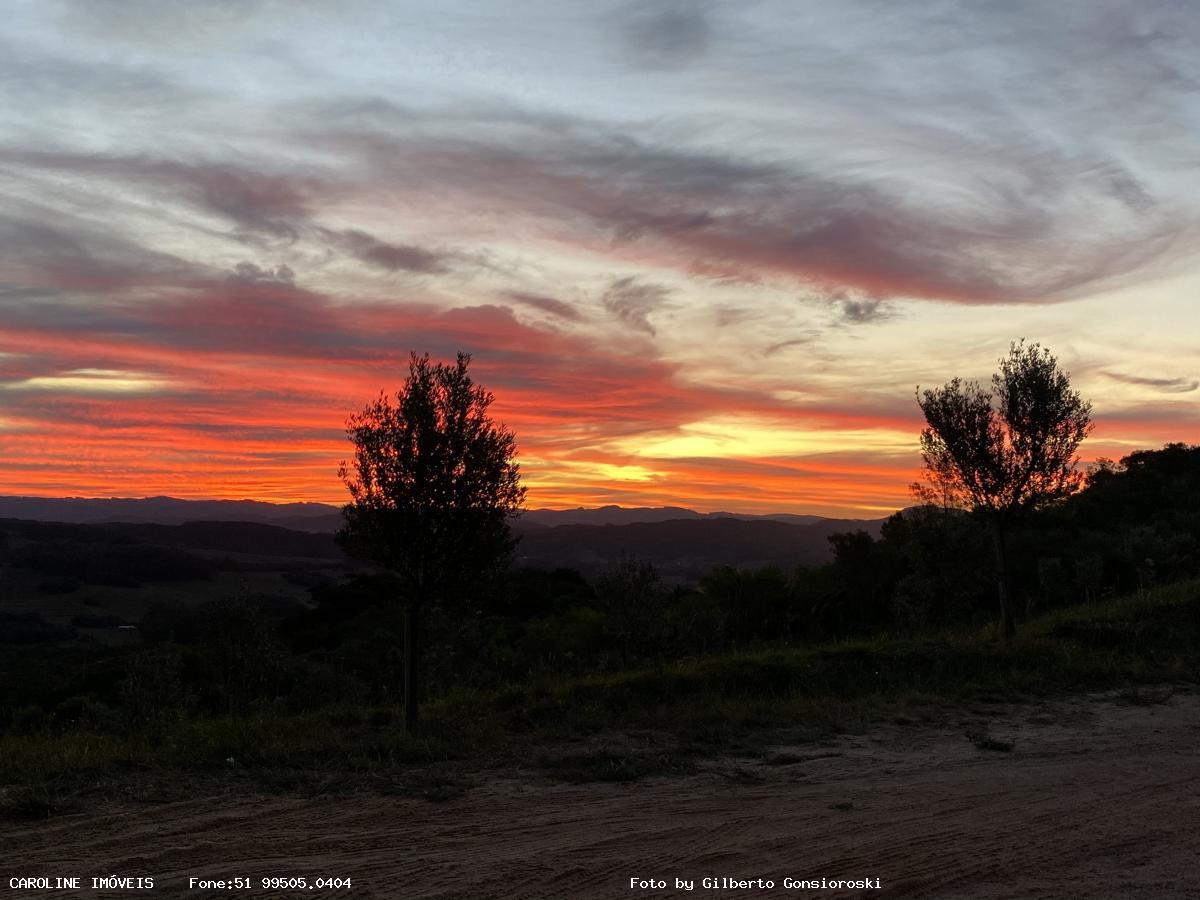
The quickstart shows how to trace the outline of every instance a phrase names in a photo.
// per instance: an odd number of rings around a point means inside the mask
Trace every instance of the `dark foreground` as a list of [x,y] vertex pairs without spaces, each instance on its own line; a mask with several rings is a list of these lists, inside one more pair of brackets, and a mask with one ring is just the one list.
[[[783,890],[783,878],[879,879],[882,889],[866,895],[904,897],[1195,897],[1200,890],[1200,694],[1190,689],[1150,688],[1022,705],[982,705],[939,727],[892,724],[826,744],[779,748],[762,760],[714,760],[695,775],[622,784],[561,785],[515,771],[486,781],[465,796],[445,803],[375,796],[299,799],[221,796],[164,805],[110,807],[10,829],[0,843],[4,881],[21,874],[153,875],[158,896],[183,896],[189,877],[250,877],[254,891],[187,892],[187,896],[297,896],[297,892],[262,890],[262,876],[350,877],[352,897],[595,898],[646,896],[858,896],[863,893]],[[774,879],[775,890],[705,890],[703,878]],[[630,878],[666,879],[669,891],[630,890]],[[694,891],[674,891],[675,878],[692,880]],[[38,891],[37,897],[79,896],[76,892]]]

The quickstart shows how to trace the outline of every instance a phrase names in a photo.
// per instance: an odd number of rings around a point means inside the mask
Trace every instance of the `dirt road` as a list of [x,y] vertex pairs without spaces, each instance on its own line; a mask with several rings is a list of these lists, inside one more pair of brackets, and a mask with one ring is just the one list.
[[[716,761],[699,775],[615,785],[553,785],[530,776],[494,780],[449,803],[377,797],[342,799],[213,799],[150,807],[116,808],[11,829],[0,840],[3,896],[70,897],[79,891],[9,891],[12,875],[107,874],[155,877],[154,896],[298,896],[256,886],[265,875],[350,876],[354,897],[587,898],[674,896],[1116,897],[1120,898],[1200,897],[1200,694],[1184,691],[1158,694],[1095,695],[1003,710],[974,710],[994,749],[979,749],[969,720],[937,727],[892,725],[827,746],[781,748],[772,762]],[[880,879],[880,890],[827,892],[784,888],[786,879]],[[221,878],[251,876],[254,891],[185,891],[189,876]],[[705,878],[773,879],[775,889],[705,889]],[[630,890],[630,878],[666,879],[668,891]],[[692,892],[674,890],[677,877],[694,882]]]

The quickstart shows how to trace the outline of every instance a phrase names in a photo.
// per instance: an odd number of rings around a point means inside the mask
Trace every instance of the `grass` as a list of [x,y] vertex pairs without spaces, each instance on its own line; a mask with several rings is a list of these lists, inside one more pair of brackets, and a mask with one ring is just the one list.
[[1190,582],[1164,587],[1144,595],[1055,611],[1026,624],[1010,648],[999,644],[986,629],[915,638],[853,641],[809,648],[767,648],[570,681],[510,687],[488,694],[444,697],[430,712],[444,721],[467,715],[493,731],[544,738],[561,738],[618,729],[651,729],[705,744],[725,745],[752,731],[806,722],[814,731],[854,731],[886,710],[920,710],[923,705],[1009,702],[1062,691],[1093,690],[1195,680],[1200,670],[1200,583]]
[[[8,818],[42,818],[71,808],[95,793],[145,801],[175,796],[184,785],[333,794],[365,789],[437,799],[455,798],[472,785],[475,771],[532,764],[551,777],[570,782],[617,781],[689,773],[703,755],[766,756],[766,747],[811,742],[838,732],[860,731],[879,721],[923,722],[948,709],[1017,701],[1059,692],[1121,689],[1121,702],[1142,705],[1168,701],[1171,692],[1155,685],[1197,681],[1200,668],[1200,581],[1189,581],[1129,597],[1057,610],[1024,624],[1012,646],[999,645],[988,628],[915,637],[849,641],[807,648],[774,647],[652,666],[616,674],[453,692],[426,705],[421,735],[409,737],[396,728],[396,710],[340,708],[300,715],[269,707],[248,716],[199,719],[181,723],[155,738],[85,732],[6,734],[0,740],[0,810]],[[985,735],[967,735],[984,750],[1007,751]],[[770,765],[788,765],[807,759],[778,756],[765,759]]]

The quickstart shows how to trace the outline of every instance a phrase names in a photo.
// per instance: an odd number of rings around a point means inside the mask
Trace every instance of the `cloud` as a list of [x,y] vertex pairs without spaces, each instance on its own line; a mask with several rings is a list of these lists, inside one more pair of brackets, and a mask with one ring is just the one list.
[[250,262],[240,262],[235,267],[232,277],[238,280],[250,282],[285,284],[294,284],[295,274],[291,268],[285,265],[280,265],[273,269],[264,268]]
[[79,368],[52,375],[35,376],[16,381],[0,384],[5,390],[24,390],[55,391],[71,393],[104,393],[127,394],[154,391],[169,385],[169,381],[145,373],[103,369]]
[[853,324],[864,324],[881,321],[892,317],[892,312],[882,300],[873,298],[864,298],[854,299],[848,298],[841,301],[841,313],[844,321]]
[[0,244],[5,251],[0,257],[0,282],[6,287],[0,294],[0,306],[43,296],[50,300],[65,292],[71,294],[110,293],[117,291],[131,291],[151,285],[175,285],[188,282],[198,274],[198,267],[173,255],[151,250],[111,229],[105,230],[96,223],[31,204],[10,200],[7,211],[0,213]]
[[328,177],[258,168],[239,162],[199,159],[187,161],[143,155],[82,153],[56,150],[17,150],[0,150],[0,158],[30,171],[69,175],[93,183],[105,181],[144,193],[164,195],[198,210],[224,218],[236,226],[240,237],[263,237],[295,241],[312,217],[314,203],[337,192],[339,186]]
[[242,243],[288,246],[304,240],[345,253],[371,267],[386,271],[428,275],[449,273],[452,263],[462,261],[465,257],[408,244],[390,243],[360,229],[331,229],[318,224],[319,211],[348,189],[343,179],[326,172],[272,171],[242,163],[204,161],[188,162],[141,156],[90,155],[59,152],[0,151],[0,156],[31,169],[88,178],[92,187],[104,180],[120,184],[123,190],[167,195],[193,209],[225,219],[236,228],[231,237]]
[[695,62],[707,53],[712,37],[712,29],[701,5],[691,0],[653,0],[647,3],[640,3],[628,10],[620,27],[620,32],[626,50],[637,65],[650,69],[672,68]]
[[439,253],[412,245],[389,244],[359,230],[348,230],[338,233],[325,230],[324,233],[358,259],[373,266],[390,272],[401,271],[417,274],[441,274],[449,271],[448,261],[451,257],[447,254]]
[[1161,378],[1131,375],[1112,371],[1101,372],[1107,378],[1126,384],[1150,387],[1165,393],[1188,393],[1200,389],[1200,381],[1183,377],[1171,378]]
[[1037,139],[1011,141],[1004,159],[987,145],[986,136],[960,138],[958,171],[948,170],[940,190],[916,191],[900,177],[870,177],[802,161],[681,147],[648,141],[596,123],[526,116],[477,132],[466,124],[427,120],[419,133],[405,136],[362,121],[331,131],[307,133],[305,139],[362,166],[373,182],[413,185],[416,197],[450,208],[468,204],[491,215],[536,223],[539,231],[600,252],[632,245],[640,257],[687,274],[752,283],[770,281],[844,290],[882,299],[900,297],[975,304],[1055,302],[1119,283],[1168,254],[1194,224],[1157,203],[1144,188],[1131,208],[1132,173],[1115,160],[1072,155],[1042,146]]
[[284,176],[243,170],[227,165],[195,164],[188,165],[165,162],[147,162],[138,167],[138,177],[155,176],[162,182],[176,188],[191,202],[226,217],[245,231],[294,241],[298,237],[297,222],[305,220],[310,216],[311,193],[302,181]]
[[516,291],[510,291],[503,294],[507,299],[513,302],[539,310],[562,319],[574,322],[582,321],[583,317],[579,310],[570,304],[554,298],[542,295]]
[[663,306],[670,294],[669,289],[656,284],[642,282],[631,276],[614,280],[604,292],[601,299],[604,308],[626,324],[651,336],[657,332],[649,319],[650,314]]
[[518,224],[548,238],[612,255],[629,246],[642,258],[686,275],[751,283],[782,282],[860,293],[875,298],[903,297],[974,304],[1055,302],[1122,283],[1172,254],[1198,222],[1158,196],[1154,187],[1118,156],[1097,147],[1065,148],[1037,132],[1014,130],[1001,145],[988,130],[937,133],[945,146],[904,148],[924,166],[939,166],[939,182],[932,186],[887,165],[847,167],[829,159],[665,140],[647,129],[514,108],[406,109],[367,98],[296,106],[275,138],[326,160],[322,167],[282,159],[167,159],[144,155],[101,155],[42,150],[3,153],[13,165],[117,181],[142,191],[156,191],[234,224],[233,238],[267,247],[319,241],[382,271],[444,275],[471,253],[387,240],[358,227],[331,228],[321,220],[347,198],[375,196],[378,203],[401,201],[444,217],[467,208],[486,214],[475,220]]
[[769,357],[785,350],[798,347],[811,345],[814,339],[811,337],[803,337],[805,338],[790,339],[771,344],[763,352],[764,356]]

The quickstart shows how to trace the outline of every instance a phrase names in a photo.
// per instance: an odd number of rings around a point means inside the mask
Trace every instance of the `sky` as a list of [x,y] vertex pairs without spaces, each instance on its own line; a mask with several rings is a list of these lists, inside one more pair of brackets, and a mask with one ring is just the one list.
[[1200,17],[1188,2],[759,2],[399,2],[7,0],[0,30],[0,493],[51,496],[178,496],[346,502],[337,463],[350,455],[346,417],[404,380],[410,351],[473,355],[472,374],[496,395],[492,413],[516,432],[529,507],[645,505],[875,517],[912,503],[908,486],[920,472],[918,388],[990,376],[1014,339],[1046,345],[1092,405],[1096,429],[1083,448],[1084,461],[1177,441],[1200,442],[1200,191]]

